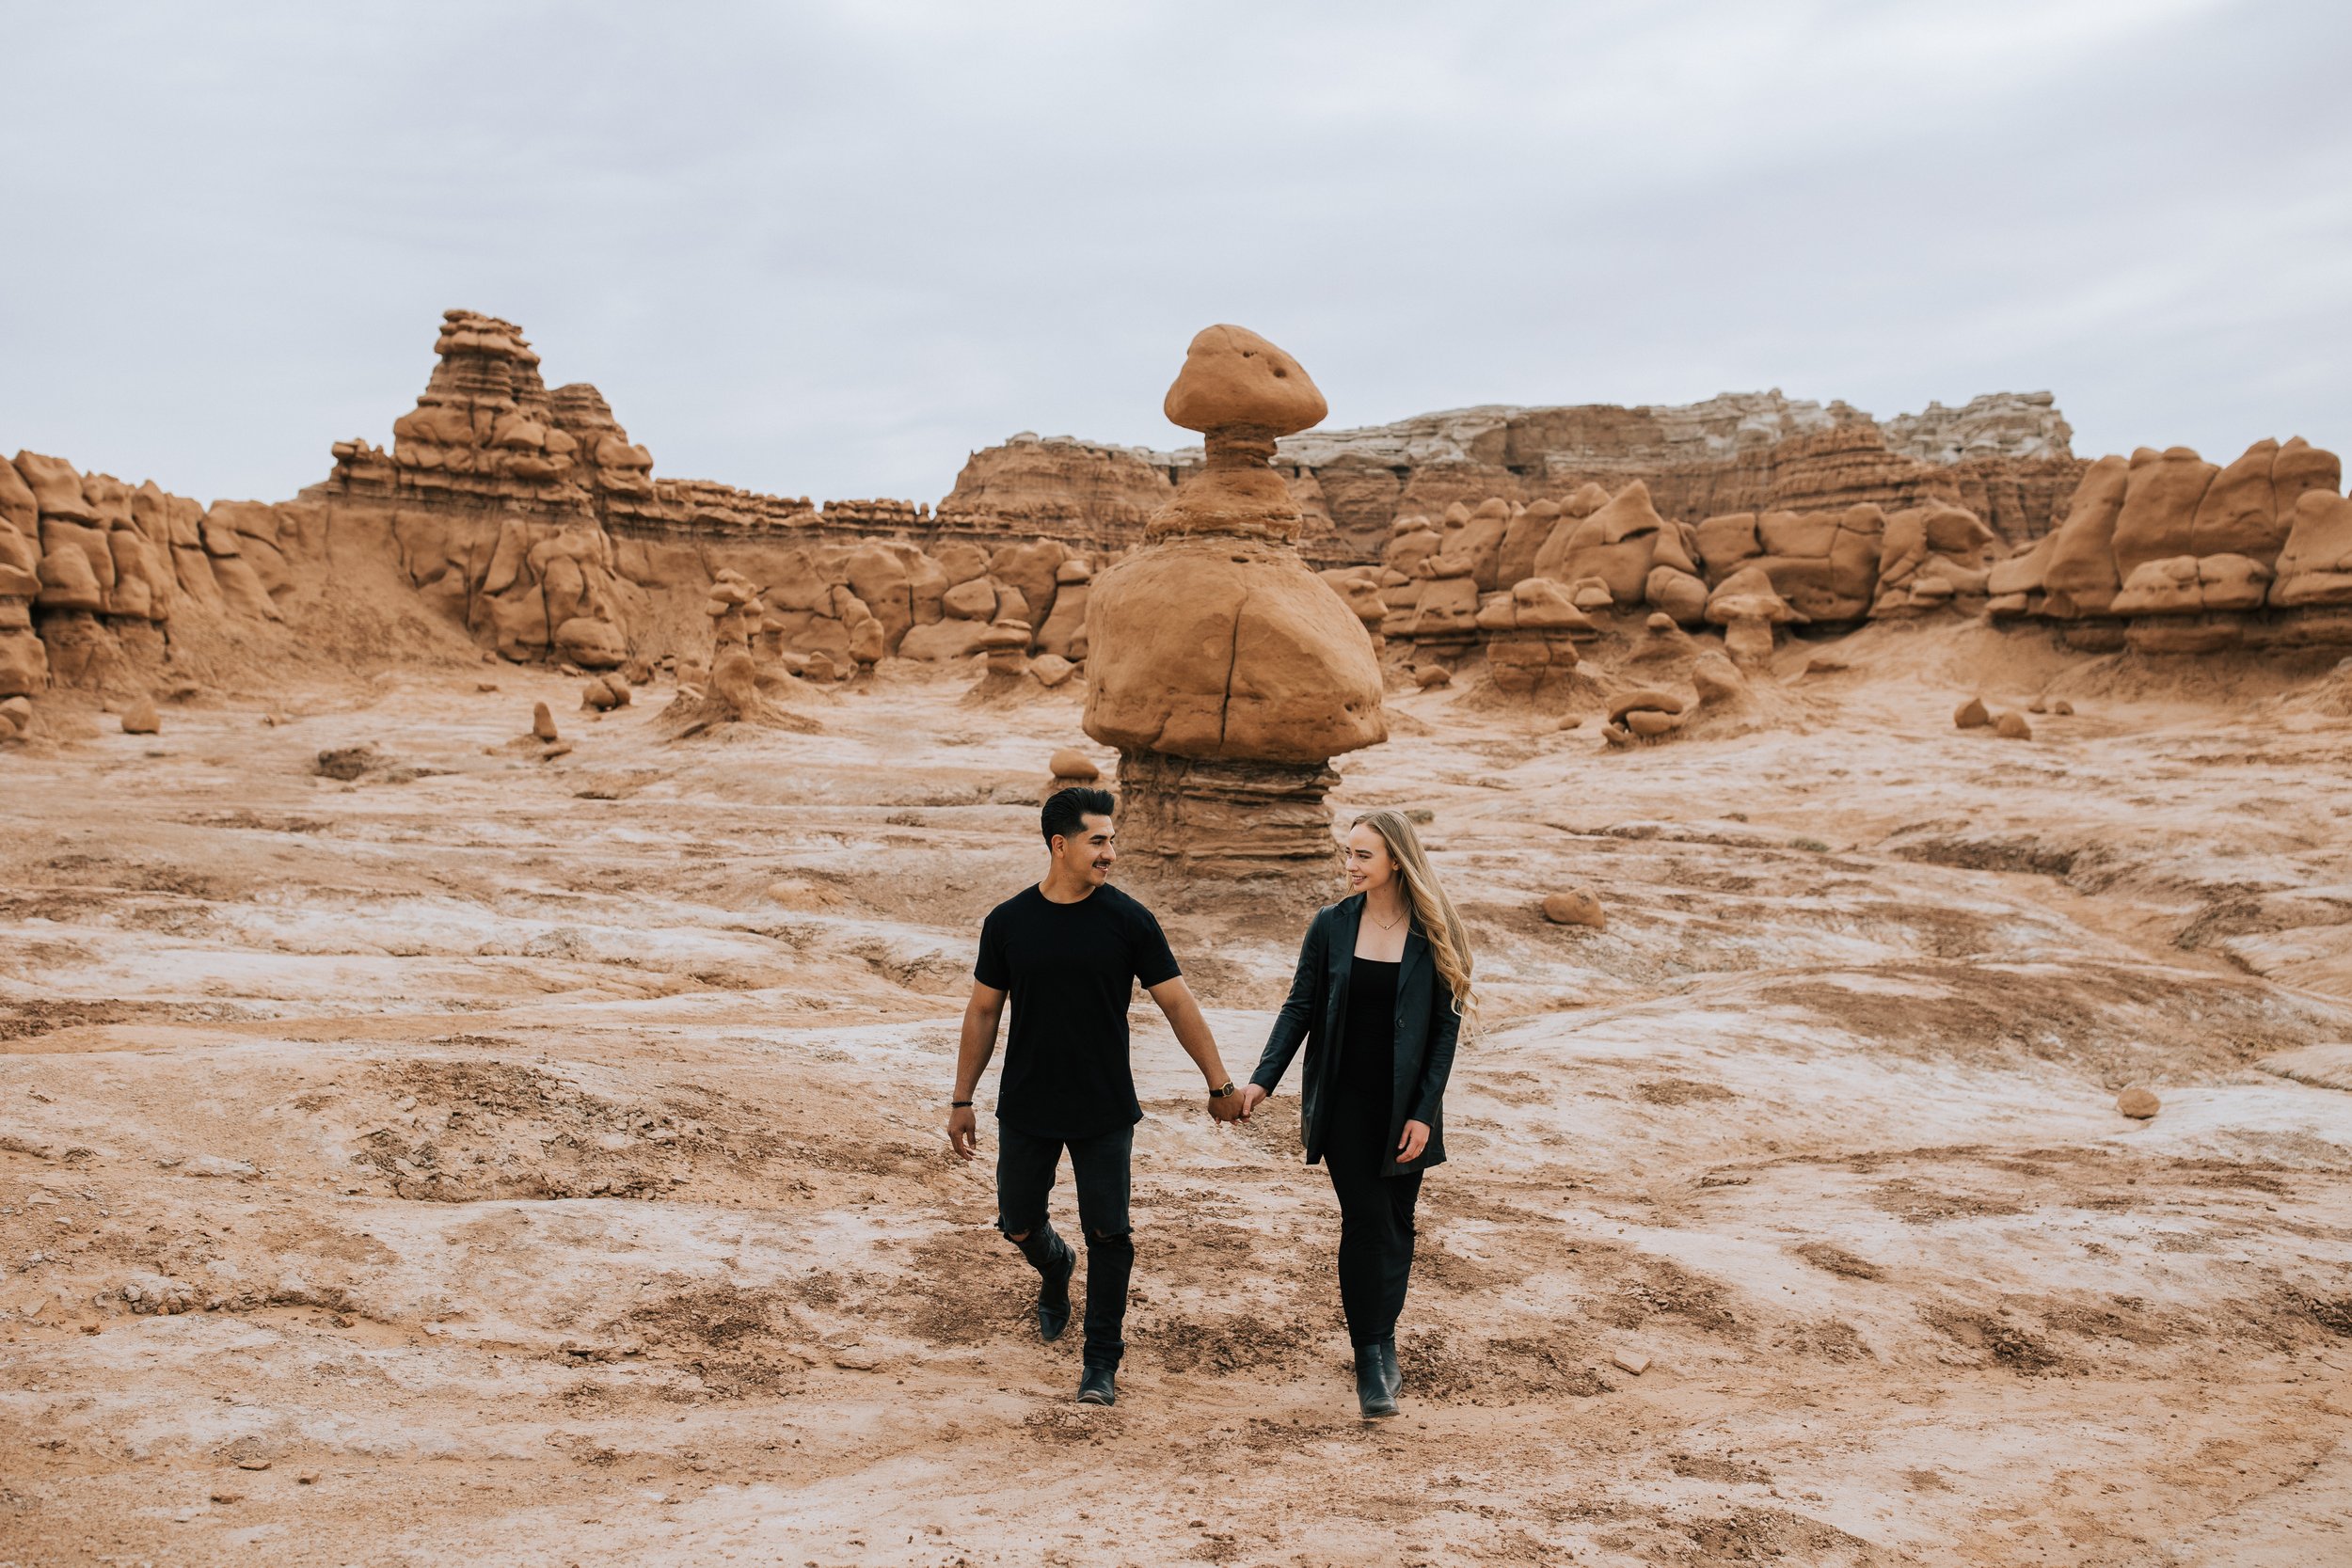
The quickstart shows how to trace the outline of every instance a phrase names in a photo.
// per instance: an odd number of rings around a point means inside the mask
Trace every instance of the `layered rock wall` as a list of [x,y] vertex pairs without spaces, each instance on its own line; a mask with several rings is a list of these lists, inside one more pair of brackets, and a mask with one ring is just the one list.
[[[1938,406],[1880,425],[1849,405],[1789,399],[1776,392],[1724,395],[1687,406],[1481,407],[1421,416],[1388,426],[1310,434],[1279,442],[1275,465],[1291,482],[1303,511],[1330,519],[1339,545],[1360,560],[1373,559],[1399,516],[1441,515],[1450,505],[1565,499],[1589,483],[1613,492],[1639,479],[1662,516],[1685,523],[1736,512],[1827,510],[1867,502],[1893,511],[1940,501],[1971,509],[2005,540],[2026,541],[2043,534],[2084,467],[2070,452],[2071,431],[2047,393],[1992,394],[1954,410]],[[1200,461],[1198,448],[1166,454],[1169,471],[1180,479]]]

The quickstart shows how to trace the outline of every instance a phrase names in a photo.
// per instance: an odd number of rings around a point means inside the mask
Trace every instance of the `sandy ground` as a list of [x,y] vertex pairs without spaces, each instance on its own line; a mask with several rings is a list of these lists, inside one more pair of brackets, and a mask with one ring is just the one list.
[[[1406,1417],[1373,1428],[1356,1420],[1332,1276],[1337,1215],[1322,1175],[1297,1162],[1294,1098],[1225,1132],[1197,1111],[1197,1077],[1139,1002],[1138,1262],[1120,1405],[1076,1408],[1077,1338],[1044,1347],[1026,1326],[1031,1276],[993,1231],[987,1165],[959,1167],[938,1134],[977,920],[1041,869],[1033,815],[1049,751],[1082,739],[1074,693],[979,706],[959,675],[887,672],[871,689],[800,699],[821,731],[660,740],[658,692],[602,721],[571,712],[578,683],[507,669],[410,672],[167,711],[165,727],[0,762],[0,1563],[2020,1563],[2352,1564],[2352,1094],[2265,1070],[2272,1053],[2352,1040],[2352,674],[2291,694],[2137,689],[2110,662],[2000,655],[2011,702],[2047,684],[2082,707],[2022,745],[1949,725],[1991,633],[1872,631],[1848,644],[1857,673],[1790,676],[1775,728],[1616,752],[1466,689],[1398,696],[1396,739],[1345,762],[1341,805],[1413,805],[1479,940],[1490,1023],[1459,1060],[1402,1339]],[[1166,901],[1165,920],[1237,1075],[1253,1063],[1295,951],[1295,922],[1215,895]],[[548,764],[513,746],[535,696],[550,700],[578,748]],[[1547,926],[1535,899],[1582,883],[1607,903],[1606,932]],[[367,741],[397,767],[345,785],[310,771],[320,750]],[[2146,1124],[2113,1109],[2134,1083],[2165,1100]]]

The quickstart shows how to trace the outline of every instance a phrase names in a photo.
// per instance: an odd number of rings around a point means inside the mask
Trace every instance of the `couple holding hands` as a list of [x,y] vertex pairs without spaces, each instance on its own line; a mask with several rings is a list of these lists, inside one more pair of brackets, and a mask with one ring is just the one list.
[[1129,1212],[1133,1129],[1141,1117],[1133,1081],[1126,1014],[1133,983],[1143,985],[1210,1085],[1207,1109],[1217,1121],[1245,1120],[1276,1089],[1303,1045],[1301,1132],[1306,1162],[1326,1165],[1342,1212],[1337,1271],[1361,1413],[1368,1420],[1396,1415],[1400,1380],[1393,1336],[1408,1286],[1421,1174],[1443,1161],[1442,1100],[1461,1027],[1476,1008],[1467,933],[1403,813],[1381,809],[1358,817],[1345,843],[1348,896],[1317,911],[1305,933],[1295,975],[1249,1083],[1236,1089],[1155,918],[1142,904],[1106,883],[1115,860],[1114,797],[1102,789],[1066,788],[1045,801],[1040,823],[1051,856],[1045,879],[992,910],[982,927],[972,994],[964,1017],[946,1136],[961,1158],[978,1154],[975,1096],[1009,998],[1011,1018],[998,1098],[997,1225],[1040,1275],[1037,1324],[1049,1341],[1067,1326],[1077,1253],[1049,1224],[1046,1206],[1064,1149],[1069,1153],[1088,1260],[1080,1403],[1113,1404],[1134,1249]]

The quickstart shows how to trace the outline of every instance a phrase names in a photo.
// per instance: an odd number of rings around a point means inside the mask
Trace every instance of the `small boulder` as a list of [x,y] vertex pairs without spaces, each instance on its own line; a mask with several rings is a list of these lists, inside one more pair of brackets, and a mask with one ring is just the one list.
[[140,698],[127,706],[120,715],[121,729],[124,734],[152,735],[160,732],[160,718],[155,705],[151,699]]
[[559,733],[548,704],[543,701],[534,704],[532,731],[536,737],[545,742],[555,742],[559,737]]
[[1038,657],[1030,662],[1030,673],[1043,686],[1049,689],[1058,688],[1070,681],[1077,667],[1073,662],[1058,655],[1047,653]]
[[1096,764],[1083,752],[1073,747],[1055,751],[1050,760],[1050,768],[1054,778],[1079,784],[1093,784],[1100,779],[1100,771]]
[[1624,715],[1622,721],[1625,726],[1637,736],[1645,739],[1655,739],[1680,728],[1684,721],[1682,716],[1651,709],[1635,709]]
[[2125,1089],[2118,1098],[2116,1104],[2118,1111],[2128,1117],[2144,1120],[2154,1117],[2162,1107],[2159,1098],[2151,1089],[2137,1085]]
[[1954,714],[1954,724],[1963,730],[1987,726],[1992,722],[1991,715],[1980,697],[1973,696],[1959,705]]
[[1638,689],[1622,693],[1609,704],[1608,717],[1611,721],[1620,721],[1632,712],[1647,710],[1672,716],[1682,714],[1687,705],[1682,698],[1674,693],[1653,689]]
[[1637,1352],[1620,1349],[1612,1353],[1612,1362],[1618,1368],[1634,1376],[1641,1376],[1652,1362],[1649,1357]]
[[33,709],[28,698],[19,695],[0,701],[0,738],[18,736],[28,732],[32,724]]
[[611,690],[601,679],[586,681],[582,689],[582,708],[604,711],[616,707],[617,702]]
[[349,784],[381,765],[384,759],[373,743],[324,750],[317,753],[312,769],[317,775]]
[[1408,673],[1419,688],[1425,690],[1442,688],[1451,684],[1451,672],[1443,666],[1427,664],[1413,667]]
[[1749,687],[1746,678],[1727,656],[1710,651],[1701,656],[1692,666],[1691,678],[1702,703],[1724,704],[1740,700],[1748,694]]
[[1542,911],[1546,919],[1555,924],[1579,926],[1605,930],[1606,921],[1604,910],[1596,894],[1589,889],[1580,888],[1548,895],[1542,901]]
[[2032,731],[2029,723],[2024,715],[2012,710],[2001,712],[1994,725],[1996,734],[2002,737],[2015,739],[2032,739]]
[[2073,716],[2075,710],[2068,700],[2061,698],[2050,702],[2048,712],[2055,716]]

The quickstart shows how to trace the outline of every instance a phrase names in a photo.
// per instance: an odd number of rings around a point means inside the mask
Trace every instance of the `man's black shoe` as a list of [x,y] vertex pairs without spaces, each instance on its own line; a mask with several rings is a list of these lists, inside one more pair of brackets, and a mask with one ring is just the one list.
[[1389,1395],[1392,1402],[1402,1392],[1401,1370],[1397,1359],[1394,1338],[1391,1337],[1378,1342],[1375,1348],[1378,1354]]
[[1390,1386],[1386,1361],[1376,1345],[1364,1345],[1356,1348],[1356,1381],[1361,1417],[1368,1420],[1393,1418],[1399,1413]]
[[1077,1397],[1078,1403],[1108,1406],[1116,1404],[1115,1369],[1089,1365],[1084,1369]]
[[1057,1272],[1042,1275],[1037,1307],[1037,1318],[1041,1338],[1048,1342],[1057,1339],[1069,1323],[1073,1309],[1069,1287],[1077,1262],[1075,1250],[1064,1245]]

